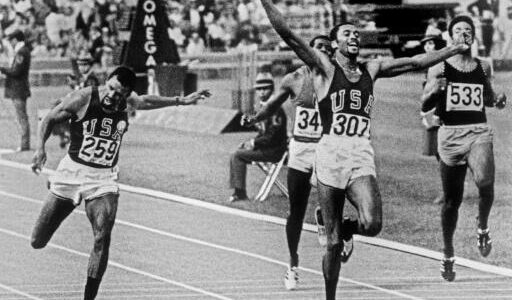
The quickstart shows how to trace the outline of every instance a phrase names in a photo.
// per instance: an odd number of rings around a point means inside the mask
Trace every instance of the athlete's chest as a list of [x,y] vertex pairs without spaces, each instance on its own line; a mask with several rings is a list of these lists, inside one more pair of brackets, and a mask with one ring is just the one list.
[[117,115],[111,116],[106,115],[100,116],[89,116],[80,121],[82,133],[82,137],[91,136],[110,140],[121,141],[123,134],[127,131],[128,125],[127,119],[122,113]]

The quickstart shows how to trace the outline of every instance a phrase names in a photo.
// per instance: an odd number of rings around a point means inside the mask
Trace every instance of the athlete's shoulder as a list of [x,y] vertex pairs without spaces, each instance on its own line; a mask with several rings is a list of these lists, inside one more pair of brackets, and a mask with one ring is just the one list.
[[493,69],[491,63],[491,62],[486,59],[479,58],[475,58],[475,59],[481,66],[484,72],[487,77],[492,77],[493,75]]

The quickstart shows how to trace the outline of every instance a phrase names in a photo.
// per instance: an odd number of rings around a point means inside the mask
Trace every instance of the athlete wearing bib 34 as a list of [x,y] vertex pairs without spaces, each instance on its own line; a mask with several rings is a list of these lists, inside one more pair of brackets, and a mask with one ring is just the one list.
[[[502,109],[505,105],[506,99],[505,94],[495,95],[490,80],[491,68],[488,63],[472,57],[471,52],[467,51],[451,58],[429,69],[427,87],[423,95],[424,102],[422,110],[426,111],[436,107],[442,124],[438,134],[438,150],[440,157],[440,170],[445,200],[441,213],[444,247],[444,258],[441,262],[441,275],[445,280],[450,281],[454,280],[456,274],[453,270],[454,260],[454,252],[453,239],[458,217],[458,210],[462,202],[465,176],[468,166],[472,172],[475,183],[479,190],[480,199],[478,212],[477,245],[482,256],[486,257],[490,252],[492,247],[488,226],[488,219],[494,198],[494,178],[493,131],[487,123],[485,110],[485,106],[495,106]],[[471,45],[474,40],[475,29],[472,20],[465,16],[458,16],[451,21],[449,28],[449,32],[455,43]]]
[[[452,46],[423,55],[407,58],[380,60],[372,60],[363,65],[357,62],[360,40],[358,29],[351,23],[339,24],[332,29],[330,39],[338,45],[334,61],[326,55],[311,49],[300,37],[290,30],[284,18],[270,0],[261,0],[273,27],[283,39],[307,65],[312,71],[315,90],[319,101],[319,107],[324,133],[317,147],[316,162],[316,172],[318,179],[319,199],[327,235],[327,246],[322,265],[326,291],[326,300],[335,299],[338,278],[342,261],[347,261],[349,253],[342,255],[343,241],[350,239],[353,234],[376,236],[382,228],[382,203],[376,179],[373,151],[370,141],[371,113],[373,102],[373,81],[380,77],[392,77],[406,72],[429,67],[468,48],[467,45]],[[358,212],[359,220],[342,220],[345,195]]]
[[127,110],[129,106],[139,109],[151,109],[180,104],[188,105],[210,96],[209,92],[205,90],[190,94],[186,97],[164,97],[144,95],[140,96],[133,92],[136,78],[132,70],[125,67],[118,67],[109,76],[104,86],[84,88],[66,95],[48,114],[42,121],[38,139],[38,145],[33,159],[32,170],[38,175],[46,161],[45,144],[54,125],[66,121],[70,121],[71,143],[67,154],[60,162],[54,175],[49,178],[49,193],[34,227],[31,242],[32,247],[38,249],[45,247],[61,223],[83,200],[85,204],[85,210],[93,229],[94,243],[89,260],[87,281],[84,293],[84,300],[95,299],[103,275],[107,266],[111,234],[115,219],[119,196],[117,163],[123,135],[128,129]]
[[[298,281],[298,271],[299,259],[297,251],[311,188],[310,180],[313,172],[313,167],[316,145],[321,136],[322,130],[313,83],[311,72],[308,67],[304,66],[288,74],[283,78],[279,90],[268,100],[267,105],[260,110],[254,117],[244,115],[242,119],[242,125],[248,126],[267,118],[276,112],[288,98],[293,105],[293,127],[292,138],[289,143],[289,152],[287,180],[290,207],[286,225],[286,234],[290,256],[290,263],[286,273],[284,282],[287,289],[291,290],[295,289]],[[312,48],[322,52],[331,57],[333,52],[330,40],[327,36],[320,35],[313,38],[309,44]],[[325,234],[319,232],[319,239],[325,239]],[[318,208],[314,214],[322,216]]]

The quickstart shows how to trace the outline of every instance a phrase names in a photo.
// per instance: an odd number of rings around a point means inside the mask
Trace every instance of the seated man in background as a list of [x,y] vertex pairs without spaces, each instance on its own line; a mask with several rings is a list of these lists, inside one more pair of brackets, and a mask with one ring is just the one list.
[[[231,157],[230,162],[230,188],[234,188],[234,193],[229,199],[230,202],[248,199],[246,189],[246,164],[250,164],[254,161],[269,162],[276,162],[281,159],[287,148],[287,140],[286,117],[285,113],[281,107],[269,118],[255,124],[258,129],[258,135],[249,141],[243,142]],[[256,82],[254,87],[256,91],[256,96],[263,107],[274,91],[274,82],[271,73],[259,73],[256,78]]]

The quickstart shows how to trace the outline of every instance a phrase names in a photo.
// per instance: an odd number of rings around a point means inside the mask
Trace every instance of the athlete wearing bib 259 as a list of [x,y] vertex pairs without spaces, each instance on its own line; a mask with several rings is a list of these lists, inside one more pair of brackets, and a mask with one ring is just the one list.
[[112,168],[117,164],[122,137],[126,131],[128,126],[128,117],[126,111],[121,111],[110,114],[105,114],[100,104],[97,86],[93,88],[90,103],[84,117],[80,120],[72,120],[71,125],[71,141],[68,153],[71,159],[76,162],[88,166],[98,168]]
[[374,152],[370,142],[371,110],[374,101],[373,90],[373,82],[365,66],[361,64],[359,68],[362,72],[360,79],[354,83],[349,81],[340,67],[336,63],[334,77],[326,97],[319,102],[319,109],[323,127],[323,135],[318,145],[316,156],[317,169],[316,173],[319,181],[326,185],[341,189],[345,189],[354,178],[369,175],[375,176]]

